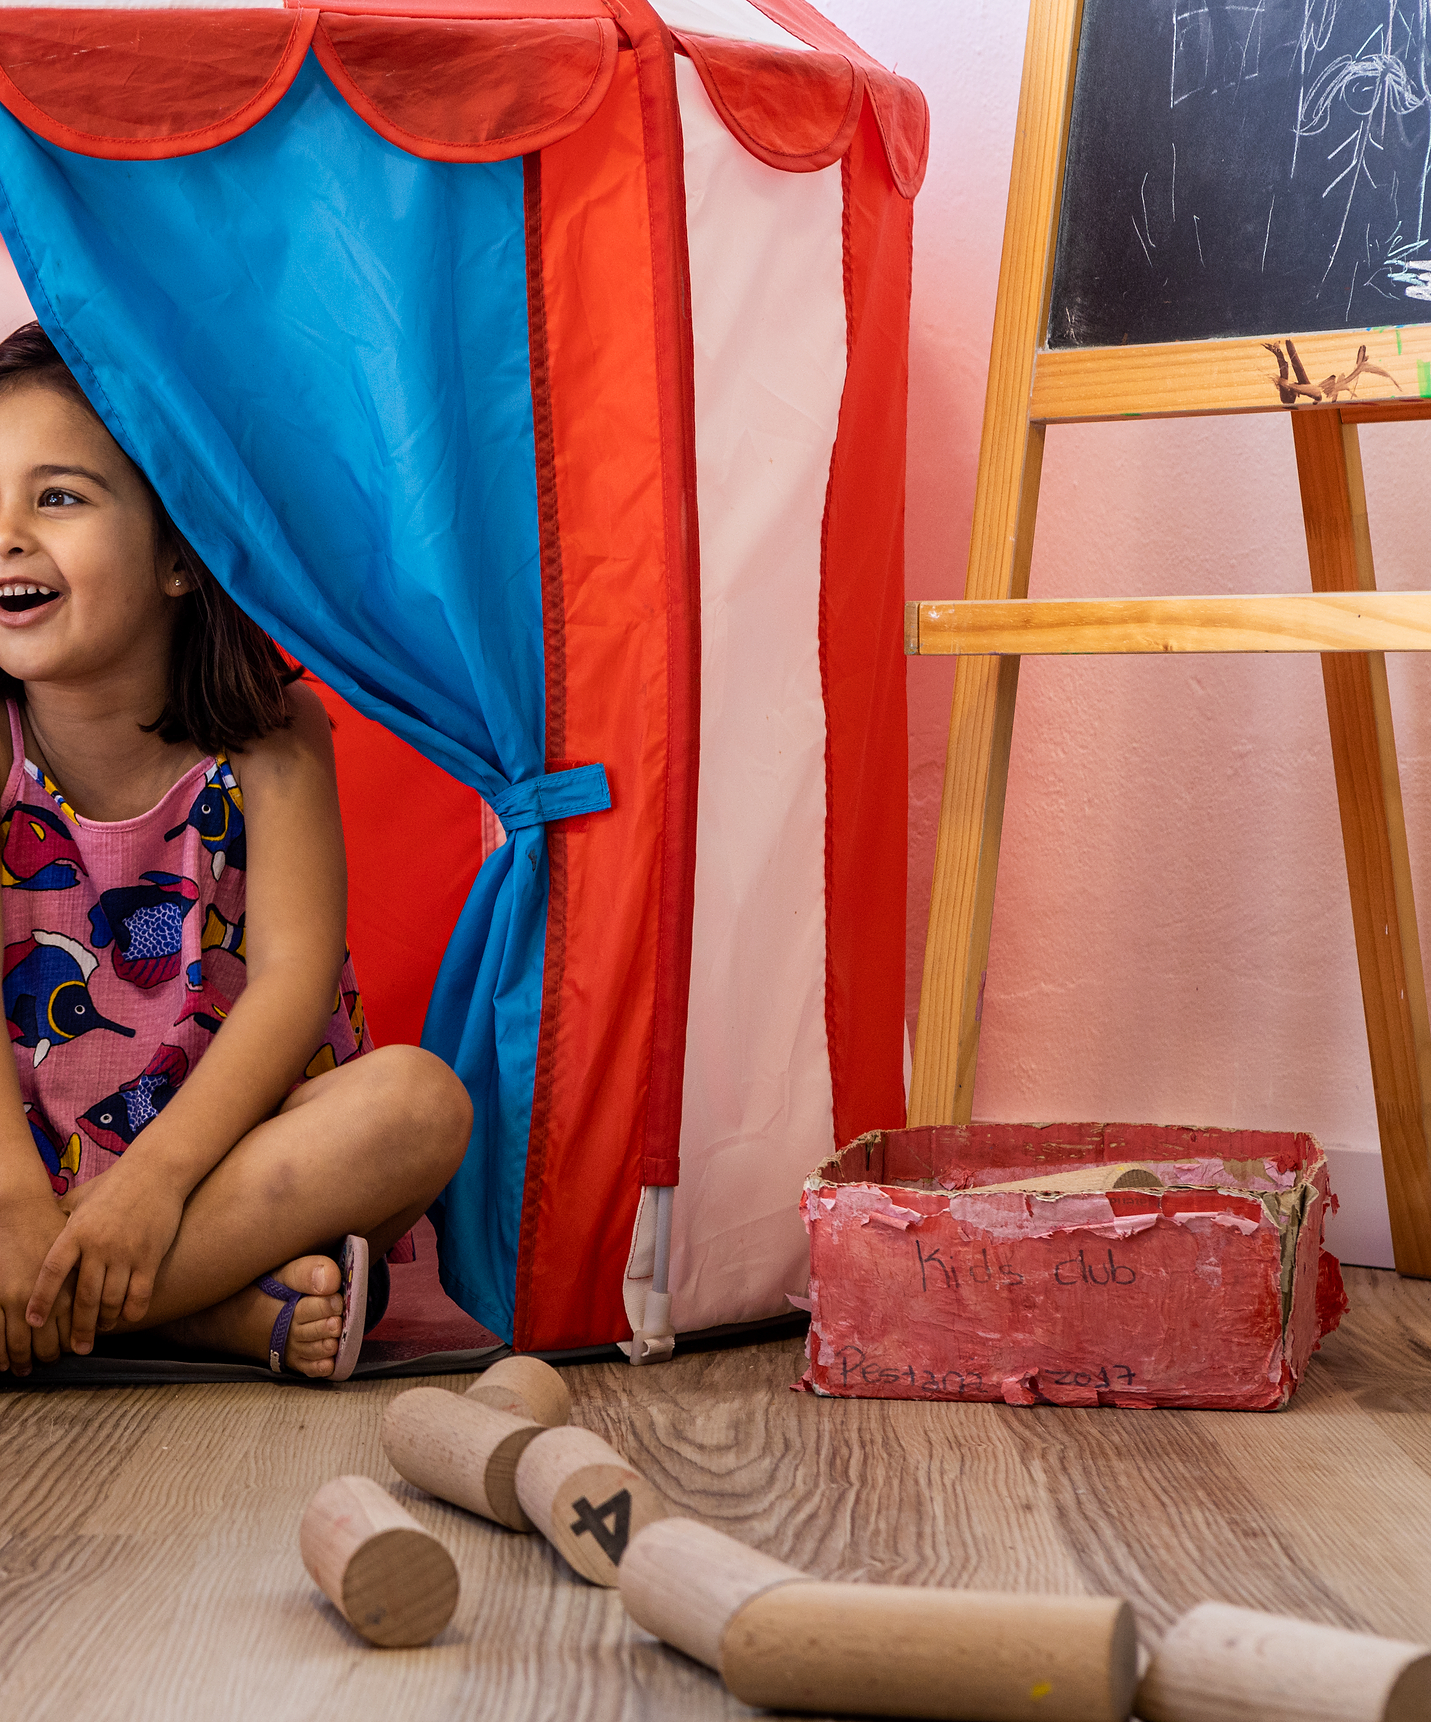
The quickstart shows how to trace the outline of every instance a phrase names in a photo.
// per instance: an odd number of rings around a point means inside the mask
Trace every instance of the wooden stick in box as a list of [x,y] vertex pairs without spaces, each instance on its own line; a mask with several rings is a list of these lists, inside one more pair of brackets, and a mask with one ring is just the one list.
[[306,1570],[358,1633],[380,1647],[401,1647],[425,1644],[446,1626],[459,1600],[459,1577],[449,1552],[372,1479],[353,1475],[336,1478],[319,1489],[308,1505],[300,1526],[300,1546]]
[[544,1431],[540,1423],[519,1418],[465,1396],[435,1388],[415,1388],[399,1395],[389,1403],[382,1422],[381,1441],[388,1459],[404,1478],[434,1495],[521,1533],[534,1529],[516,1496],[515,1479],[518,1462],[529,1443]]
[[557,1371],[539,1359],[528,1356],[510,1356],[492,1364],[466,1392],[466,1396],[529,1422],[551,1427],[565,1426],[570,1420],[571,1404],[569,1392]]
[[1431,1647],[1364,1635],[1216,1603],[1204,1603],[1183,1617],[1165,1637],[1137,1692],[1137,1714],[1147,1722],[1421,1722],[1431,1714]]
[[632,1537],[654,1521],[665,1517],[673,1510],[655,1488],[614,1449],[592,1431],[572,1426],[541,1431],[522,1452],[516,1471],[516,1494],[527,1516],[580,1575],[601,1586],[615,1588],[618,1569]]
[[619,1570],[622,1600],[636,1623],[719,1672],[737,1698],[763,1708],[998,1722],[1126,1722],[1136,1680],[1136,1637],[1130,1608],[1118,1598],[1019,1595],[811,1581],[798,1571],[693,1521],[673,1517],[634,1536]]

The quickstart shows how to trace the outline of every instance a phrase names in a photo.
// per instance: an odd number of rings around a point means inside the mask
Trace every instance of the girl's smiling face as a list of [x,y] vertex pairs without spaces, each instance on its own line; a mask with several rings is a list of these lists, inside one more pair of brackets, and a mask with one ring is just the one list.
[[177,607],[189,584],[171,549],[161,543],[154,505],[144,480],[98,419],[56,387],[25,380],[0,391],[0,669],[25,682],[65,682],[135,671],[165,674]]

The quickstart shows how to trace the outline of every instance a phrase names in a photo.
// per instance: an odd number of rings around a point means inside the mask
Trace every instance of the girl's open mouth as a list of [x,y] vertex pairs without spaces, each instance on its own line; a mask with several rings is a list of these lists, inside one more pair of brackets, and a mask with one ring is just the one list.
[[27,583],[8,582],[0,585],[0,609],[11,614],[32,610],[55,600],[60,595],[48,587]]

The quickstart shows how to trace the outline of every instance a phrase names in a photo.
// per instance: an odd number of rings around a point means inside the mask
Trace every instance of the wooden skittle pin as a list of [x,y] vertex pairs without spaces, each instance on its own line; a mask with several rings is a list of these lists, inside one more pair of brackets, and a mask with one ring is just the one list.
[[521,1533],[534,1529],[516,1497],[515,1478],[518,1461],[530,1442],[544,1431],[542,1424],[519,1418],[463,1395],[435,1388],[415,1388],[392,1399],[383,1418],[381,1437],[384,1453],[403,1478],[434,1495]]
[[616,1587],[617,1571],[630,1540],[647,1526],[673,1511],[656,1489],[600,1437],[587,1430],[569,1426],[544,1431],[528,1444],[517,1463],[516,1493],[527,1516],[579,1574],[598,1586]]
[[352,1474],[334,1479],[318,1490],[307,1507],[299,1529],[303,1562],[310,1575],[358,1633],[379,1647],[402,1647],[426,1644],[445,1627],[456,1607],[460,1585],[456,1567],[446,1548],[411,1517],[376,1481]]
[[465,1396],[522,1419],[549,1427],[565,1426],[569,1421],[571,1410],[570,1395],[559,1373],[538,1358],[527,1356],[511,1356],[492,1364],[466,1392]]
[[1126,1722],[1136,1681],[1136,1636],[1130,1606],[1116,1598],[1012,1595],[908,1586],[818,1582],[693,1520],[672,1517],[633,1536],[618,1577],[623,1603],[636,1623],[719,1672],[733,1694],[747,1704],[772,1710],[936,1718],[968,1722]]

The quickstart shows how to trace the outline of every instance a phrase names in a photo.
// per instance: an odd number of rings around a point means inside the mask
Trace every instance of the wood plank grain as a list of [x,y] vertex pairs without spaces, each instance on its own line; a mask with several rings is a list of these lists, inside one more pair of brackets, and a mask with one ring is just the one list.
[[[1082,0],[1031,0],[981,441],[965,596],[971,599],[1008,599],[1026,595],[1043,450],[1043,432],[1028,421],[1035,354],[1046,318]],[[966,1121],[971,1117],[984,973],[986,968],[1018,670],[1007,662],[987,669],[961,664],[954,691],[909,1104],[911,1124]]]
[[[1033,421],[1050,423],[1147,416],[1190,416],[1215,413],[1294,410],[1298,413],[1367,402],[1415,405],[1431,392],[1431,324],[1400,327],[1104,348],[1040,350],[1033,373],[1029,412]],[[1289,342],[1309,381],[1301,385],[1290,360]],[[1284,390],[1293,385],[1304,391],[1284,400]],[[1363,350],[1370,369],[1358,369]],[[1288,379],[1281,378],[1282,362],[1287,362]]]
[[[498,1722],[547,1716],[606,1722],[749,1717],[714,1676],[629,1625],[616,1596],[576,1580],[547,1546],[430,1499],[396,1478],[377,1444],[382,1408],[407,1383],[387,1382],[330,1390],[242,1385],[0,1395],[0,1610],[0,1709],[31,1722],[234,1722],[476,1715]],[[829,1400],[789,1392],[804,1364],[798,1341],[695,1355],[645,1370],[603,1363],[565,1371],[577,1418],[623,1450],[680,1508],[820,1577],[1128,1596],[1149,1644],[1180,1612],[1209,1596],[1364,1630],[1431,1636],[1431,1551],[1422,1532],[1431,1499],[1431,1285],[1355,1268],[1347,1273],[1352,1308],[1283,1414],[1154,1412]],[[376,1477],[455,1554],[464,1589],[453,1623],[425,1650],[376,1651],[363,1644],[312,1585],[299,1560],[296,1524],[318,1483],[351,1470]]]
[[[1322,666],[1395,1259],[1402,1273],[1431,1277],[1431,1034],[1384,657],[1375,652],[1356,656],[1325,655]],[[1370,605],[1375,582],[1356,427],[1329,415],[1296,415],[1292,424],[1314,592]]]
[[1326,592],[1310,594],[1086,600],[927,601],[918,605],[918,647],[921,655],[1218,653],[1431,651],[1431,592],[1361,593]]

